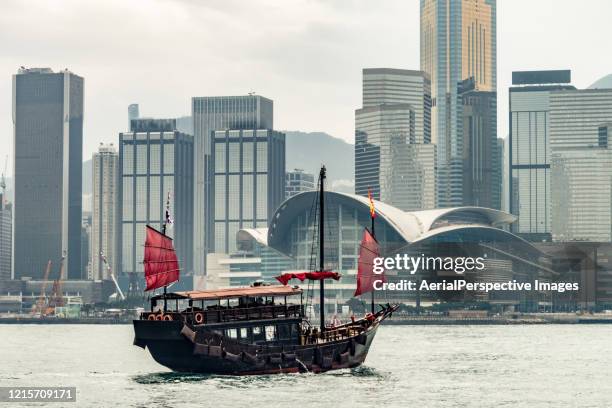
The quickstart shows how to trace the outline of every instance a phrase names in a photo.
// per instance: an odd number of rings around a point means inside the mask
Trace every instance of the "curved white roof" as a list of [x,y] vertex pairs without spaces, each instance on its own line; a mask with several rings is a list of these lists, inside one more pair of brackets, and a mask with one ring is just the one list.
[[607,89],[612,88],[612,73],[601,78],[591,85],[588,89]]
[[254,240],[260,244],[267,246],[268,244],[268,228],[245,228],[247,229],[242,229],[238,231],[237,236],[237,240],[242,241]]
[[[407,212],[382,202],[375,200],[374,203],[378,217],[382,219],[389,225],[408,243],[419,241],[443,231],[446,227],[451,226],[455,229],[478,226],[491,227],[497,227],[509,224],[515,221],[516,217],[508,213],[492,209],[480,207],[460,207]],[[266,242],[273,246],[280,245],[286,232],[285,228],[290,224],[295,216],[310,208],[316,196],[316,190],[298,194],[285,201],[276,211],[270,223]],[[327,197],[355,206],[360,207],[366,212],[369,208],[369,201],[367,197],[339,192],[326,192]],[[250,233],[259,243],[264,241],[255,237],[265,232],[261,230],[258,234]]]
[[[459,215],[462,213],[477,213],[486,217],[489,221],[489,225],[497,227],[513,223],[517,219],[516,216],[497,210],[481,207],[459,207],[407,212],[374,199],[374,204],[377,214],[382,217],[398,231],[409,243],[417,240],[430,231],[435,222],[449,215]],[[360,202],[369,208],[369,199],[365,197],[343,193],[334,193],[340,194]]]

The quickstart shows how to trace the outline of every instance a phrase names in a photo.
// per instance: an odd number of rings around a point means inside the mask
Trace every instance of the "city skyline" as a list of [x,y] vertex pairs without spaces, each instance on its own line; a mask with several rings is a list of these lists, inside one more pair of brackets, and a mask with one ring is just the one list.
[[[361,68],[380,66],[404,69],[419,69],[419,1],[404,2],[388,0],[374,4],[358,1],[348,5],[326,2],[266,2],[251,3],[229,2],[198,5],[187,2],[160,2],[154,11],[138,3],[91,5],[77,21],[77,8],[71,0],[51,6],[40,2],[38,8],[26,8],[17,2],[5,4],[0,26],[0,36],[8,46],[0,59],[0,93],[10,94],[10,78],[19,66],[48,66],[56,70],[68,68],[86,78],[85,103],[88,107],[84,127],[84,157],[90,157],[100,142],[116,142],[117,132],[126,131],[126,105],[139,102],[142,111],[153,116],[183,116],[189,114],[191,96],[245,94],[253,90],[277,101],[277,130],[296,129],[307,131],[323,131],[353,143],[353,110],[360,102],[359,84]],[[605,53],[596,53],[584,45],[591,38],[602,38],[610,28],[605,23],[606,9],[612,10],[610,3],[597,2],[598,14],[578,5],[541,0],[537,2],[515,1],[498,3],[498,137],[506,137],[508,132],[507,114],[508,94],[512,70],[572,69],[574,85],[584,89],[609,72]],[[157,48],[169,45],[185,58],[178,76],[174,65],[164,64],[154,67],[125,62],[140,58],[154,42]],[[10,97],[0,99],[0,130],[7,135],[0,147],[0,157],[10,156],[8,176],[12,177],[12,133]],[[136,12],[144,16],[143,21],[105,36],[98,36],[95,28],[109,19]],[[267,8],[266,21],[293,21],[267,28],[258,23],[261,32],[253,38],[242,38],[241,34],[250,29],[248,17],[255,8]],[[14,25],[25,19],[37,24],[49,36],[30,35]],[[238,26],[238,30],[202,22],[228,14],[234,17],[231,27]],[[214,38],[223,38],[233,47],[219,47],[219,43],[202,42],[207,36],[207,30],[216,31]],[[230,55],[243,50],[245,55],[241,67],[237,67]],[[161,30],[153,30],[156,21],[167,16],[174,17]],[[200,56],[189,52],[193,41],[208,51]],[[318,121],[309,120],[300,113],[307,108]],[[590,22],[574,30],[566,30],[580,20]],[[363,34],[356,40],[349,34],[357,28]],[[121,90],[111,85],[119,79],[124,80]],[[551,9],[555,10],[555,21],[547,21]],[[79,33],[79,41],[67,41]],[[71,27],[71,30],[57,30],[58,26]],[[280,52],[285,52],[288,58],[279,58]],[[232,81],[222,80],[232,74]],[[134,47],[141,51],[129,54]],[[147,78],[155,79],[155,87]],[[252,40],[261,45],[253,47]],[[124,41],[115,41],[117,35]]]

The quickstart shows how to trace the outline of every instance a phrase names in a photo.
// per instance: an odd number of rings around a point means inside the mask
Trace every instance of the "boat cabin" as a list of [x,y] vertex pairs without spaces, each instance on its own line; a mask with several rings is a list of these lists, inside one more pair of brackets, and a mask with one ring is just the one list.
[[[151,298],[151,310],[142,314],[141,319],[150,320],[182,321],[194,328],[205,325],[208,330],[240,342],[255,344],[294,344],[299,342],[301,331],[300,325],[304,318],[303,291],[297,287],[274,285],[212,290],[178,292],[156,295]],[[289,303],[290,299],[300,296],[300,304]]]

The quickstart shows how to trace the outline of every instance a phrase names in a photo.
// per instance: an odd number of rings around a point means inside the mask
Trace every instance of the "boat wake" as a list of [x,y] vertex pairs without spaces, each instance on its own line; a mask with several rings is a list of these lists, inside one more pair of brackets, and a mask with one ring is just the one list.
[[[159,372],[155,373],[143,374],[133,376],[132,380],[139,384],[159,384],[182,383],[192,383],[206,381],[213,381],[218,382],[217,386],[236,387],[250,386],[261,382],[264,387],[272,381],[273,383],[284,382],[292,382],[297,381],[301,378],[315,376],[315,374],[309,373],[297,373],[268,375],[260,375],[238,376],[209,374],[189,373],[165,372]],[[335,371],[331,371],[321,374],[325,376],[344,377],[350,378],[361,377],[380,379],[384,379],[388,377],[387,373],[382,372],[372,367],[361,366],[354,368]]]
[[387,378],[388,374],[380,371],[374,368],[365,366],[361,366],[354,368],[345,370],[333,371],[328,372],[323,375],[327,375],[339,377],[367,377],[383,379]]
[[159,372],[157,373],[153,373],[138,375],[132,377],[133,381],[140,384],[155,384],[178,383],[200,382],[218,376],[204,374],[192,373],[164,372]]

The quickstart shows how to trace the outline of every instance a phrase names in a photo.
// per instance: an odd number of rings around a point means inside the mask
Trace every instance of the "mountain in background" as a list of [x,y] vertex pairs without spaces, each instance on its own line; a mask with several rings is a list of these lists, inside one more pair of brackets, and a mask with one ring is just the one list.
[[354,193],[354,145],[323,132],[282,131],[286,136],[286,171],[291,171],[296,168],[314,174],[316,179],[322,164],[326,165],[329,184],[331,190],[350,193]]

